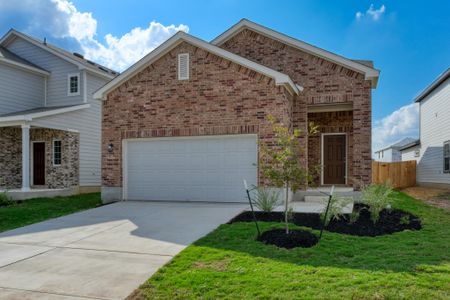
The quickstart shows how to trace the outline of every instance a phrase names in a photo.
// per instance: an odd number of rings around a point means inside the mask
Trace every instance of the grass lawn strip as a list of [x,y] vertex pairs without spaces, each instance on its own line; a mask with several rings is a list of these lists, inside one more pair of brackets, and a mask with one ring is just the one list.
[[20,203],[14,204],[10,206],[0,207],[0,232],[16,228],[54,218],[70,214],[76,212],[92,208],[101,205],[100,194],[98,193],[91,193],[66,197],[44,198],[40,198],[25,200]]
[[[421,218],[423,227],[420,231],[404,231],[377,237],[362,237],[326,232],[319,244],[311,248],[281,249],[255,241],[255,229],[252,223],[225,224],[183,251],[145,283],[133,295],[130,299],[237,299],[434,299],[450,299],[450,293],[450,214],[443,210],[429,206],[402,193],[395,191],[393,207],[413,213]],[[262,222],[261,226],[264,231],[273,228],[284,228],[282,223]],[[293,224],[291,228],[300,228]]]

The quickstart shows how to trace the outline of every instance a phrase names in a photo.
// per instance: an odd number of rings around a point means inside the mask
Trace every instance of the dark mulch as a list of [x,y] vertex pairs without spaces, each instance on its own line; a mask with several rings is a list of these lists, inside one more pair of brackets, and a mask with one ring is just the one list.
[[308,231],[304,230],[291,230],[287,235],[285,229],[273,229],[264,232],[259,236],[257,240],[262,242],[266,244],[269,244],[288,249],[299,247],[308,248],[313,246],[318,243],[318,237],[314,234]]
[[[416,216],[404,211],[396,209],[385,210],[381,211],[379,219],[375,224],[370,218],[370,214],[367,209],[368,206],[363,204],[355,204],[353,209],[360,212],[359,218],[353,223],[349,223],[349,215],[344,215],[338,220],[331,220],[329,224],[325,229],[332,232],[361,236],[376,236],[388,234],[405,230],[419,230],[422,228],[420,219]],[[323,226],[319,214],[309,213],[294,213],[291,222],[299,226],[309,227],[315,229],[319,229]],[[284,217],[282,212],[255,212],[258,221],[277,222],[283,222]],[[253,221],[251,212],[246,211],[232,219],[229,223],[240,222],[249,222]]]

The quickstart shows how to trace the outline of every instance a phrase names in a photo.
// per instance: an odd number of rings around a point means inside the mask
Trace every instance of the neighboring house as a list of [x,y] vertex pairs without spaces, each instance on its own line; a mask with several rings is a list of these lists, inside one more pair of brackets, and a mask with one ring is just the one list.
[[382,162],[398,162],[402,161],[402,154],[400,150],[405,146],[410,144],[416,141],[416,139],[412,138],[404,138],[402,140],[382,149],[375,151],[375,155],[374,159],[377,161]]
[[21,190],[21,198],[25,198],[29,195],[37,195],[36,187],[42,190],[53,189],[74,192],[99,189],[100,183],[101,102],[92,98],[94,92],[117,75],[117,73],[85,59],[80,55],[66,51],[12,29],[0,41],[0,189]]
[[[353,178],[369,183],[371,179],[371,93],[377,84],[379,73],[369,61],[351,60],[316,47],[244,19],[209,43],[186,33],[179,32],[95,93],[94,98],[103,99],[102,147],[102,197],[105,202],[123,199],[140,200],[173,200],[244,201],[243,178],[250,184],[257,184],[262,173],[258,159],[258,142],[273,147],[273,132],[267,118],[270,114],[292,127],[302,130],[300,141],[305,153],[300,159],[303,166],[310,168],[322,164],[322,169],[316,183],[323,185],[359,186]],[[309,122],[317,123],[320,133],[306,137]]]
[[419,141],[416,142],[402,148],[402,160],[416,159],[417,163],[416,180],[419,185],[450,188],[450,67],[434,81],[413,100],[420,105],[420,120]]

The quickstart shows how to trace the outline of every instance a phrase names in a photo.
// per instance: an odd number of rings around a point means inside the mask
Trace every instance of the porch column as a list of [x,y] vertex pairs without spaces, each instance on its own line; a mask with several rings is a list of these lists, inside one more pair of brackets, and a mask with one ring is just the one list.
[[26,124],[21,125],[22,133],[22,191],[26,191],[30,190],[30,173],[29,175],[30,169],[30,125]]

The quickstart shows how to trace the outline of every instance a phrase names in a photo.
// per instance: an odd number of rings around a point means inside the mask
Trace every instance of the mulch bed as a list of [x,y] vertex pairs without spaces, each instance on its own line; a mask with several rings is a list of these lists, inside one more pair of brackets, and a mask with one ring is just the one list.
[[299,247],[308,248],[313,246],[318,243],[319,239],[316,235],[308,231],[304,230],[290,230],[289,234],[286,234],[285,229],[273,229],[264,232],[256,239],[266,244],[269,244],[288,249]]
[[[377,236],[389,234],[406,230],[420,230],[422,227],[420,219],[416,216],[404,211],[396,209],[382,210],[379,219],[375,224],[370,218],[370,214],[367,209],[367,205],[356,203],[353,208],[360,213],[359,218],[353,223],[349,223],[349,215],[344,215],[338,220],[331,220],[328,226],[324,227],[327,231],[352,235],[363,236]],[[321,229],[322,223],[319,214],[311,213],[294,213],[290,222],[300,226],[309,227],[315,229]],[[273,222],[283,222],[284,216],[282,212],[255,212],[258,221]],[[253,222],[251,211],[246,211],[232,219],[229,223],[240,222]]]

